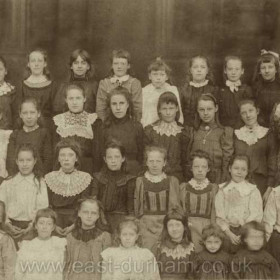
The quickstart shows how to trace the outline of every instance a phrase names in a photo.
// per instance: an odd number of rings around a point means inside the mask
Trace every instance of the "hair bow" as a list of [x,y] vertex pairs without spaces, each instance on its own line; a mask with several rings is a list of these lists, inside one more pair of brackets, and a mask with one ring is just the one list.
[[268,51],[264,49],[261,50],[261,55],[270,54],[274,56],[279,60],[279,54],[275,52],[271,51]]

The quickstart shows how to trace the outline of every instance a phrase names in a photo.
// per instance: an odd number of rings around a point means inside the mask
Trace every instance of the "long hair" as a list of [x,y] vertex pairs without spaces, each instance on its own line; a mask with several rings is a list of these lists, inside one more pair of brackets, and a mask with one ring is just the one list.
[[106,127],[109,127],[112,123],[115,118],[115,117],[112,112],[111,107],[111,100],[113,96],[118,95],[123,95],[126,100],[128,104],[129,105],[127,110],[126,115],[130,117],[133,117],[133,105],[129,91],[124,87],[118,86],[118,87],[113,89],[109,94],[109,96],[107,100],[107,112],[104,124],[105,124]]

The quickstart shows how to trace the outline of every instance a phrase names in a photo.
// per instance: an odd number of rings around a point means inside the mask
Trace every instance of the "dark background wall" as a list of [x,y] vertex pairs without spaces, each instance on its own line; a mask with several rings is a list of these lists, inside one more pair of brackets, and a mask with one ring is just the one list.
[[185,75],[185,61],[195,54],[204,54],[209,56],[212,61],[214,73],[219,84],[221,82],[223,57],[228,54],[237,54],[243,58],[246,71],[245,80],[250,82],[256,60],[262,48],[266,48],[280,51],[280,24],[278,17],[280,0],[127,0],[0,0],[0,52],[8,60],[11,81],[18,85],[23,76],[24,69],[26,65],[26,53],[36,47],[44,47],[49,53],[49,65],[53,78],[61,81],[69,76],[69,67],[68,62],[70,53],[77,48],[85,48],[92,56],[96,70],[96,78],[101,79],[107,74],[110,68],[109,55],[113,49],[124,48],[130,51],[132,55],[132,63],[137,77],[143,82],[147,80],[146,68],[151,60],[159,55],[165,58],[172,68],[175,83],[180,85]]

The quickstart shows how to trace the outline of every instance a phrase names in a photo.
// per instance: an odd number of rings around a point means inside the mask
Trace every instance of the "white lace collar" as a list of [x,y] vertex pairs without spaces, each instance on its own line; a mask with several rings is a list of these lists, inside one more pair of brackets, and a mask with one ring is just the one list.
[[243,127],[234,131],[238,139],[243,141],[247,143],[249,146],[254,144],[258,142],[258,140],[262,138],[267,134],[269,129],[268,128],[258,125],[253,128],[254,129],[250,129],[246,126],[243,126]]
[[88,139],[93,139],[94,137],[92,128],[92,124],[96,121],[97,117],[97,113],[88,113],[84,111],[82,113],[76,114],[69,111],[66,112],[53,117],[54,122],[57,127],[56,131],[61,137],[65,138],[71,136],[76,136],[74,135]]
[[72,173],[68,174],[64,173],[61,169],[58,171],[53,171],[45,175],[45,180],[49,188],[55,193],[64,197],[74,196],[79,194],[87,188],[91,182],[91,178],[90,174],[87,173],[82,171],[74,170]]
[[129,75],[125,75],[121,77],[114,76],[110,78],[110,82],[113,84],[117,83],[119,86],[120,86],[129,79],[130,76]]
[[0,96],[1,96],[5,95],[13,90],[14,90],[15,87],[8,83],[4,81],[4,82],[0,87]]
[[166,246],[163,247],[161,251],[166,254],[167,257],[172,257],[172,259],[177,259],[186,258],[186,256],[191,254],[192,251],[194,251],[194,245],[195,244],[191,243],[186,247],[185,247],[180,244],[179,244],[174,248],[169,248]]
[[240,196],[243,197],[249,195],[255,188],[256,190],[256,185],[252,184],[245,180],[239,183],[237,183],[231,180],[229,184],[225,186],[225,184],[218,185],[220,186],[218,187],[223,188],[223,192],[226,193],[227,193],[232,190],[235,189],[239,192]]
[[209,184],[210,183],[208,179],[209,178],[207,178],[201,182],[196,181],[193,177],[188,183],[196,190],[202,190],[206,188]]
[[177,134],[182,132],[183,127],[179,126],[176,121],[175,121],[171,123],[163,122],[165,121],[160,121],[159,124],[153,126],[153,128],[160,136],[164,135],[168,136],[168,137],[172,135],[172,136],[176,136]]
[[238,91],[238,87],[242,86],[241,85],[241,81],[239,80],[235,82],[233,82],[229,80],[226,81],[226,86],[227,86],[229,87],[231,92],[233,92],[233,93]]
[[146,171],[144,175],[144,177],[148,180],[153,183],[158,183],[162,181],[167,178],[167,176],[164,172],[159,175],[153,175],[149,173],[151,172]]
[[207,85],[209,81],[210,80],[205,80],[204,82],[200,83],[199,83],[192,81],[189,82],[190,85],[196,88],[199,88]]

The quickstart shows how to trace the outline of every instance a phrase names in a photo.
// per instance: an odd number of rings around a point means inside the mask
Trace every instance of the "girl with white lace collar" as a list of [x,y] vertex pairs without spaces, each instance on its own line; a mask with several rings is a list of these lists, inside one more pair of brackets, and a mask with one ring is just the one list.
[[3,114],[5,117],[5,127],[2,128],[5,129],[12,129],[15,119],[16,107],[15,101],[16,95],[16,91],[15,86],[6,81],[7,75],[8,75],[8,71],[7,64],[4,58],[0,56],[0,103],[3,110]]
[[81,151],[78,143],[70,139],[60,140],[56,147],[55,154],[56,162],[55,169],[59,168],[59,170],[50,172],[44,177],[48,188],[49,198],[50,205],[57,215],[57,222],[55,230],[58,235],[65,236],[74,228],[74,216],[77,203],[79,199],[90,195],[92,179],[91,175],[83,171],[79,171],[80,163],[80,157]]
[[184,119],[184,123],[189,126],[193,126],[195,117],[197,102],[198,98],[204,93],[211,93],[215,95],[218,89],[214,85],[214,80],[212,70],[209,59],[207,57],[200,55],[191,58],[188,63],[187,68],[188,68],[187,73],[186,82],[184,86],[180,90],[182,98],[182,108]]
[[180,186],[180,196],[181,204],[185,212],[189,219],[190,225],[190,230],[193,242],[195,246],[195,251],[199,252],[203,249],[201,245],[202,235],[202,231],[204,227],[215,223],[215,214],[214,203],[215,195],[219,187],[215,184],[210,183],[207,177],[210,172],[211,164],[209,156],[207,153],[200,150],[196,150],[192,155],[190,161],[191,169],[193,176],[189,182],[183,183]]
[[229,169],[231,176],[231,181],[219,185],[219,189],[215,199],[216,222],[225,233],[227,237],[224,244],[225,250],[231,253],[235,253],[238,249],[240,245],[240,240],[241,226],[248,222],[253,221],[261,222],[263,215],[263,205],[261,195],[256,185],[250,183],[247,179],[249,173],[250,159],[245,155],[236,155],[230,160]]
[[[164,218],[163,223],[163,228],[161,238],[153,248],[153,252],[155,253],[157,261],[161,264],[160,269],[161,280],[182,279],[193,279],[193,267],[192,262],[194,255],[194,245],[192,242],[190,231],[188,225],[188,220],[187,216],[183,213],[181,209],[176,207],[172,208]],[[172,271],[170,271],[170,265],[172,262]]]
[[89,113],[84,110],[86,99],[84,88],[80,84],[70,83],[66,89],[65,101],[68,107],[68,111],[64,113],[55,116],[53,119],[56,126],[53,143],[56,144],[61,139],[69,138],[79,142],[82,151],[81,160],[81,170],[91,173],[94,171],[99,171],[102,165],[102,147],[103,141],[102,136],[102,121],[98,118],[96,113]]
[[171,68],[167,65],[165,61],[159,57],[151,63],[148,68],[148,73],[149,79],[151,83],[144,87],[142,91],[143,99],[143,109],[141,122],[144,128],[145,127],[153,123],[159,119],[159,116],[157,110],[157,106],[159,98],[164,92],[172,92],[176,95],[178,102],[179,106],[180,116],[178,120],[183,125],[183,117],[180,99],[179,93],[177,87],[170,84]]
[[160,119],[154,123],[145,127],[144,132],[144,146],[153,145],[160,146],[164,147],[167,151],[167,155],[168,163],[165,169],[166,174],[176,176],[181,183],[184,179],[183,172],[183,167],[186,163],[187,154],[187,147],[188,143],[183,132],[183,127],[178,121],[180,115],[178,99],[174,93],[167,91],[162,94],[159,98],[157,108],[158,115]]
[[251,87],[243,83],[242,77],[244,73],[243,63],[240,57],[231,55],[225,57],[224,62],[223,76],[224,78],[224,85],[219,89],[217,97],[219,105],[219,114],[222,125],[231,127],[236,128],[241,128],[242,124],[239,112],[239,108],[238,105],[241,100],[252,98],[253,96]]
[[141,232],[144,247],[151,249],[158,239],[161,233],[163,224],[162,225],[163,219],[169,209],[170,209],[174,206],[179,205],[179,182],[177,178],[172,176],[167,176],[163,170],[166,165],[167,152],[164,148],[156,146],[148,146],[145,150],[145,161],[148,169],[142,177],[138,177],[136,181],[136,185],[134,197],[134,202],[135,216],[140,218]]
[[96,110],[98,117],[104,121],[108,115],[107,113],[108,107],[108,101],[109,93],[115,88],[120,86],[124,87],[128,90],[132,100],[133,106],[133,115],[136,120],[140,122],[142,115],[142,89],[140,81],[131,75],[131,56],[129,52],[122,49],[112,51],[111,62],[111,72],[109,76],[104,79],[100,81],[97,93]]
[[277,170],[277,150],[274,135],[268,128],[261,126],[258,122],[259,109],[254,100],[244,100],[240,102],[239,107],[241,117],[245,125],[241,128],[234,131],[234,142],[235,154],[245,154],[249,156],[251,164],[250,167],[250,171],[253,181],[255,182],[263,196],[264,202],[268,198],[271,188],[275,186],[275,178]]

